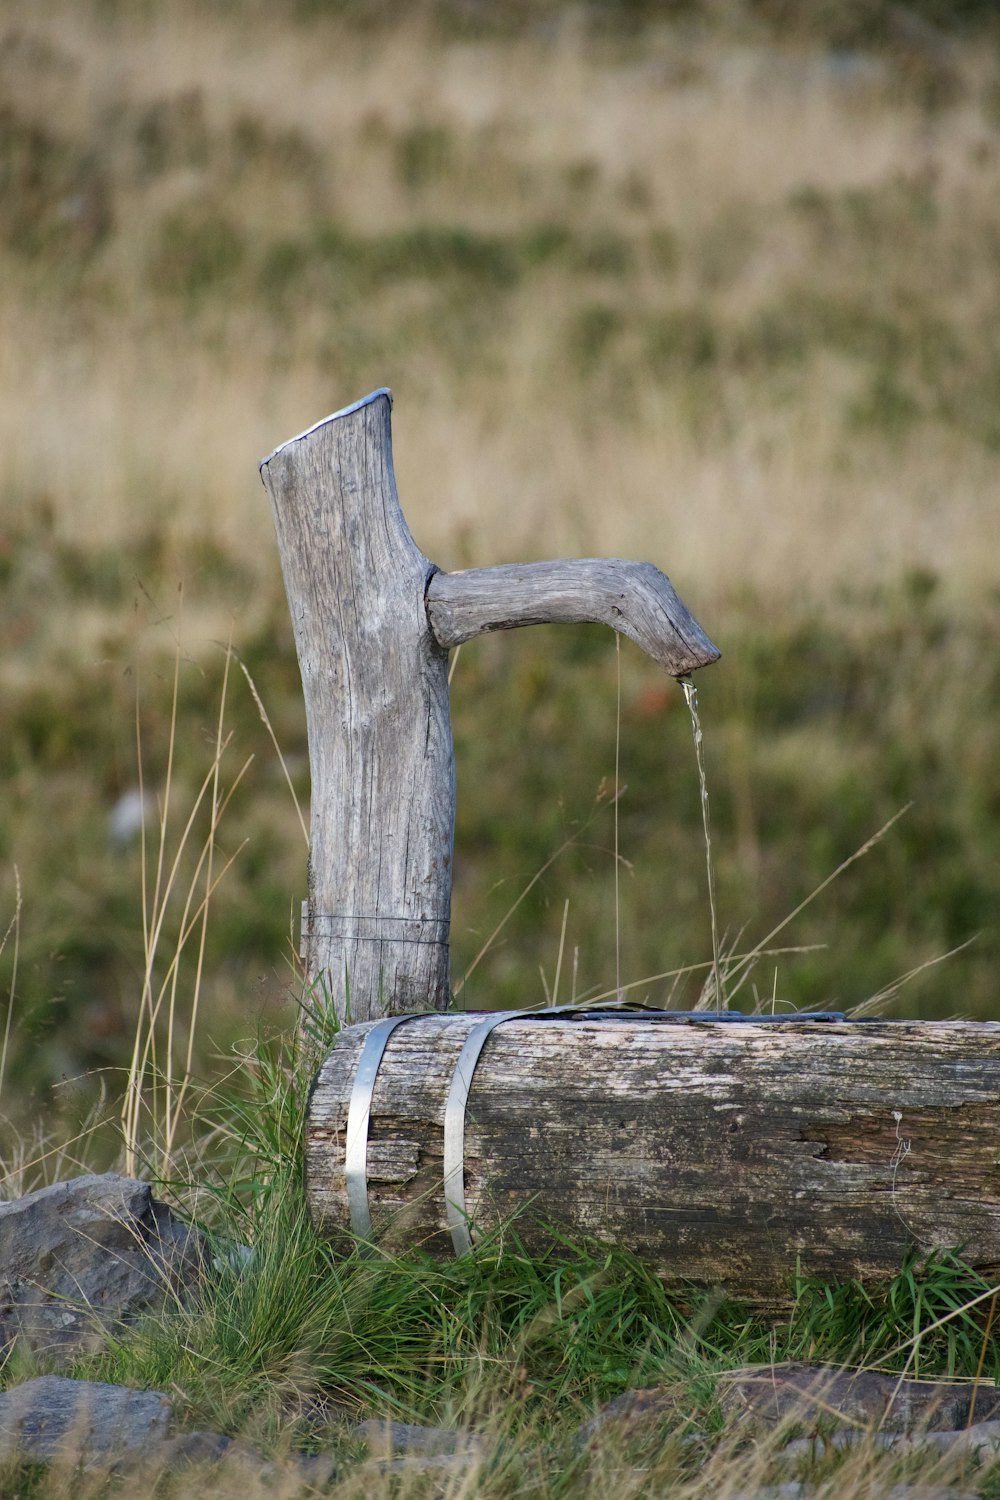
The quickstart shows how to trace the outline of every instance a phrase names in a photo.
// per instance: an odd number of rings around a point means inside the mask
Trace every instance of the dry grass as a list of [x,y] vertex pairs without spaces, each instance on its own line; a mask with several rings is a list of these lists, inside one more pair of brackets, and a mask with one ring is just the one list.
[[[32,1032],[9,1055],[4,1085],[122,1068],[137,1034],[133,1081],[147,1088],[155,1043],[163,1091],[133,1098],[131,1136],[157,1124],[168,1157],[196,1065],[219,1062],[289,986],[279,951],[302,880],[301,831],[273,745],[290,752],[289,780],[304,796],[303,726],[270,521],[255,464],[274,444],[370,388],[393,386],[399,491],[419,544],[444,567],[577,552],[646,556],[666,567],[712,635],[744,631],[704,708],[723,924],[764,933],[912,795],[919,805],[878,851],[869,883],[819,926],[796,924],[796,943],[834,937],[827,966],[781,982],[781,1003],[854,1003],[871,970],[887,978],[958,944],[995,904],[995,720],[970,708],[970,686],[989,655],[1000,454],[1000,147],[995,56],[959,41],[937,54],[834,54],[802,38],[779,45],[748,27],[595,36],[572,14],[511,36],[460,36],[417,17],[367,31],[330,17],[307,24],[281,6],[140,6],[0,0],[0,585],[0,685],[16,711],[0,855],[22,864],[25,902],[4,873],[5,999],[15,934]],[[582,637],[560,659],[483,647],[460,664],[455,723],[462,781],[456,891],[456,974],[530,881],[540,911],[479,971],[473,1003],[524,1002],[541,953],[553,983],[629,987],[641,975],[703,960],[708,950],[694,767],[683,713],[632,657],[624,660],[623,855],[637,866],[622,899],[622,974],[610,974],[609,881],[547,886],[554,848],[596,868],[609,852],[580,841],[588,795],[612,766],[613,683]],[[609,1436],[583,1468],[573,1447],[558,1493],[728,1498],[794,1476],[768,1443],[731,1435],[693,1451],[680,1438],[635,1455]],[[553,1494],[550,1439],[515,1402],[490,1472],[386,1478],[394,1495]],[[70,1083],[47,1104],[49,1133],[4,1152],[0,1195],[92,1158],[108,1107],[88,1077],[79,1132],[51,1133]],[[107,846],[106,813],[136,779],[133,711],[139,698],[148,789],[161,803],[146,852]],[[839,1464],[806,1464],[814,1496],[874,1496],[915,1469],[864,1444]],[[933,1012],[996,1004],[992,938],[956,989],[931,996]],[[218,702],[225,641],[250,660],[261,695],[231,673],[232,757]],[[256,1493],[243,1474],[162,1478],[163,1493]],[[372,1495],[382,1481],[350,1463],[331,1494]],[[156,677],[163,660],[180,662],[180,704]],[[256,757],[218,830],[225,794],[249,755]],[[169,953],[181,934],[191,959],[180,984]],[[83,1475],[54,1489],[99,1494],[104,1480]],[[250,847],[216,894],[217,878],[246,837]],[[139,941],[141,880],[148,880],[146,943]],[[965,1480],[942,1463],[919,1478]],[[148,661],[141,694],[124,674]],[[166,849],[188,849],[175,879]],[[213,894],[207,949],[200,917]]]
[[[701,322],[727,347],[812,289],[836,312],[893,324],[906,348],[917,308],[970,344],[978,327],[995,330],[1000,153],[984,54],[957,54],[958,103],[930,113],[902,87],[891,57],[834,60],[819,51],[652,30],[639,44],[594,42],[569,20],[543,36],[450,42],[416,21],[370,35],[253,12],[251,24],[178,5],[103,23],[91,8],[6,2],[5,84],[19,117],[78,147],[110,196],[114,226],[78,260],[71,246],[41,264],[6,255],[0,309],[0,438],[5,456],[0,525],[12,529],[33,499],[46,498],[59,536],[83,548],[161,529],[177,548],[206,532],[274,585],[273,539],[254,465],[274,443],[378,383],[394,387],[399,485],[418,540],[445,566],[528,555],[610,551],[660,560],[705,610],[747,591],[786,603],[931,567],[965,597],[997,582],[996,562],[987,547],[1000,471],[998,451],[931,408],[928,420],[907,420],[936,373],[904,370],[900,436],[853,418],[879,373],[835,331],[775,370],[752,354],[722,358],[708,380],[682,358],[649,361],[650,328],[662,319]],[[305,268],[282,307],[262,289],[260,261],[275,240],[303,241],[327,224],[374,241],[418,225],[460,225],[467,234],[508,237],[553,224],[583,246],[571,271],[558,255],[504,286],[474,283],[456,299],[420,274],[377,276],[357,296]],[[221,267],[209,298],[174,296],[163,225],[173,215],[224,220],[237,234],[239,267]],[[87,216],[85,188],[52,206],[54,216]],[[856,233],[834,223],[846,203],[859,205]]]
[[[921,54],[842,52],[737,26],[596,32],[567,12],[504,36],[458,34],[422,16],[367,29],[277,6],[135,6],[0,3],[0,559],[4,777],[12,792],[0,836],[3,920],[13,911],[10,863],[24,876],[20,1012],[40,1077],[120,1065],[150,964],[138,947],[138,851],[108,845],[107,814],[136,781],[133,676],[140,660],[148,791],[164,797],[174,653],[183,657],[177,808],[193,806],[212,756],[225,641],[250,665],[275,730],[264,733],[241,674],[231,693],[234,764],[256,757],[230,808],[220,860],[250,842],[221,891],[209,947],[212,1040],[224,1046],[247,1013],[288,989],[283,954],[303,881],[301,831],[271,739],[288,752],[293,786],[307,795],[301,701],[259,456],[314,419],[380,384],[393,386],[399,491],[419,544],[445,568],[539,555],[619,553],[660,562],[726,655],[703,694],[722,934],[766,932],[905,802],[916,808],[875,863],[790,936],[800,946],[830,943],[827,959],[806,957],[789,991],[802,1004],[854,1003],[987,928],[927,1002],[927,1013],[993,1013],[995,740],[991,599],[1000,579],[992,537],[1000,472],[1000,147],[996,54],[967,40]],[[453,695],[460,784],[454,958],[458,977],[522,891],[531,888],[470,987],[474,1003],[517,1003],[577,963],[580,989],[612,987],[609,953],[620,948],[623,983],[703,961],[709,951],[691,742],[664,688],[623,652],[621,852],[633,868],[616,902],[596,870],[619,865],[576,837],[601,778],[614,770],[615,685],[597,648],[536,634],[463,654]]]

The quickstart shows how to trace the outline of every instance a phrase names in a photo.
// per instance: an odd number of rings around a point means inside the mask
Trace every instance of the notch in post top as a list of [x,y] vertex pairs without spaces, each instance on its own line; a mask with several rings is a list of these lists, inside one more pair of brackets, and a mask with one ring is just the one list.
[[291,438],[280,444],[261,460],[258,466],[259,472],[263,470],[269,462],[285,449],[303,439],[307,438],[328,424],[353,414],[382,397],[387,398],[391,410],[393,403],[391,388],[383,387],[319,420]]

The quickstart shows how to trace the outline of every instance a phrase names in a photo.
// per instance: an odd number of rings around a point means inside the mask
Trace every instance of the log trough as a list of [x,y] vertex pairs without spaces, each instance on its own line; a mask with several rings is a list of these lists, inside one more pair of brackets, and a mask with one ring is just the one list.
[[1000,1024],[888,1022],[835,1019],[713,1019],[709,1013],[580,1013],[515,1015],[492,1028],[477,1060],[461,1056],[469,1038],[495,1018],[469,1015],[413,1017],[387,1037],[372,1089],[362,1061],[380,1023],[347,1028],[322,1067],[312,1093],[306,1147],[307,1188],[315,1220],[333,1237],[348,1230],[453,1256],[518,1213],[517,1235],[529,1248],[542,1250],[553,1226],[625,1246],[650,1263],[669,1286],[721,1286],[735,1298],[775,1306],[790,1293],[795,1275],[872,1281],[896,1275],[907,1253],[960,1247],[966,1259],[989,1276],[1000,1270]]
[[260,466],[271,499],[304,689],[312,782],[308,894],[303,909],[302,958],[308,981],[345,1023],[312,1088],[305,1149],[308,1199],[316,1222],[326,1235],[462,1255],[515,1217],[521,1242],[540,1251],[555,1229],[623,1245],[650,1263],[669,1286],[709,1285],[763,1306],[786,1300],[796,1272],[829,1280],[889,1278],[909,1253],[954,1248],[987,1276],[1000,1272],[1000,1023],[858,1021],[833,1012],[762,1018],[733,1012],[669,1012],[619,1006],[473,1014],[451,1011],[448,962],[455,787],[448,690],[449,649],[483,632],[558,621],[603,621],[636,642],[676,678],[717,660],[719,653],[658,568],[616,559],[569,560],[444,573],[419,552],[400,509],[392,466],[389,392],[383,389],[277,448]]

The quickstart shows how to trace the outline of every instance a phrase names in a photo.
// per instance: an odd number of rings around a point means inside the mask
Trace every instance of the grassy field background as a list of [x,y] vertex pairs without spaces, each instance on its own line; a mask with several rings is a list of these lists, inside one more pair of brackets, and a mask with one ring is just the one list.
[[[288,1018],[296,988],[291,939],[305,882],[305,845],[292,795],[236,653],[252,677],[304,808],[309,778],[299,680],[258,459],[294,432],[379,385],[393,387],[396,477],[421,549],[445,568],[576,553],[636,556],[662,565],[725,655],[700,681],[721,925],[736,949],[757,943],[898,810],[912,804],[892,830],[780,935],[810,951],[761,961],[738,1003],[851,1007],[881,994],[889,1015],[997,1017],[1000,637],[1000,66],[993,33],[940,28],[928,13],[859,5],[817,9],[812,32],[737,8],[566,10],[559,7],[416,9],[395,20],[369,6],[1,1],[0,22],[0,933],[20,908],[0,956],[0,989],[12,1018],[1,1107],[7,1117],[77,1115],[120,1084],[143,995],[166,981],[183,1009],[199,993],[194,1066],[203,1075],[228,1065],[234,1042]],[[452,684],[460,787],[453,938],[456,979],[537,872],[557,853],[462,992],[469,1005],[532,1004],[552,990],[565,918],[561,999],[613,987],[617,924],[624,984],[709,959],[711,947],[696,769],[682,693],[626,643],[621,653],[620,850],[627,862],[616,921],[612,848],[618,658],[609,632],[564,628],[486,639],[463,648]],[[186,823],[215,758],[227,660],[219,797],[250,760],[215,830],[212,903],[170,974],[190,879],[203,892],[210,796]],[[109,815],[141,779],[152,808],[146,843],[111,838]],[[182,850],[160,932],[151,931],[160,806],[166,872]],[[637,997],[687,1006],[697,998],[701,976],[636,985]],[[900,977],[961,946],[897,994]]]

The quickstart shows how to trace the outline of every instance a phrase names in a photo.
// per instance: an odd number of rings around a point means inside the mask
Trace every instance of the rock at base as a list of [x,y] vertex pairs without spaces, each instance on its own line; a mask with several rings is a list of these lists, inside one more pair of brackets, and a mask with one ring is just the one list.
[[116,1460],[141,1453],[168,1436],[172,1412],[168,1398],[163,1393],[142,1391],[96,1382],[79,1381],[57,1376],[45,1376],[25,1382],[0,1395],[0,1458],[41,1463],[59,1462],[68,1464],[105,1459]]
[[98,1346],[109,1332],[119,1332],[141,1314],[161,1307],[167,1299],[181,1296],[199,1277],[205,1262],[204,1245],[199,1234],[176,1219],[146,1183],[109,1173],[61,1182],[0,1206],[0,1354],[16,1339],[42,1358],[67,1357]]
[[977,1422],[1000,1416],[1000,1392],[988,1381],[977,1386],[968,1382],[905,1378],[880,1372],[842,1370],[793,1362],[749,1367],[725,1373],[719,1379],[718,1396],[723,1413],[729,1418],[773,1425],[783,1421],[822,1422],[840,1418],[865,1429],[889,1434],[964,1429],[974,1416]]

